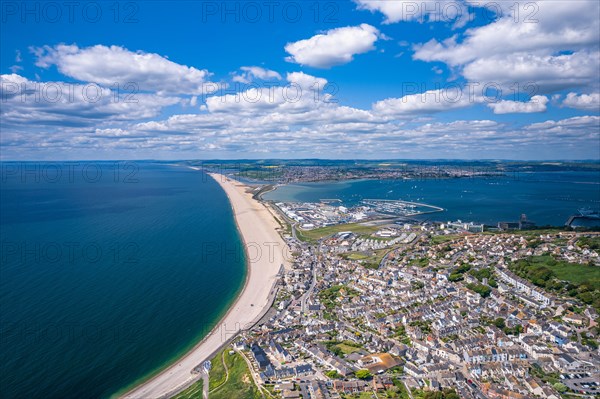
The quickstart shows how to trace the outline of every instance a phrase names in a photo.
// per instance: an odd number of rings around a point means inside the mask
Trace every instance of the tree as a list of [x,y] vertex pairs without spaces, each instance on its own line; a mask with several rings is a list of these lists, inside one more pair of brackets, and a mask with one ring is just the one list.
[[446,393],[445,394],[445,399],[460,399],[459,395],[453,390]]
[[336,379],[341,377],[337,370],[330,370],[325,373],[326,376],[331,379]]
[[594,299],[592,293],[588,291],[589,292],[583,292],[577,295],[578,298],[583,302],[587,304],[591,304],[592,303]]
[[554,384],[553,383],[553,388],[557,391],[562,394],[563,393],[567,391],[567,387],[565,384],[558,382]]
[[365,369],[362,369],[355,372],[356,377],[362,380],[365,380],[370,378],[373,376],[369,371]]
[[425,399],[443,399],[444,396],[442,392],[438,391],[425,391],[424,398]]
[[500,317],[495,319],[494,324],[497,328],[502,329],[505,327],[505,319]]
[[508,326],[503,329],[504,333],[508,335],[518,335],[523,332],[523,328],[521,325],[517,325],[512,328],[509,328]]
[[518,335],[522,333],[523,331],[523,326],[521,325],[516,325],[514,329],[515,331],[515,335]]
[[487,286],[480,284],[467,284],[466,287],[479,294],[484,298],[488,297],[491,293],[491,289]]

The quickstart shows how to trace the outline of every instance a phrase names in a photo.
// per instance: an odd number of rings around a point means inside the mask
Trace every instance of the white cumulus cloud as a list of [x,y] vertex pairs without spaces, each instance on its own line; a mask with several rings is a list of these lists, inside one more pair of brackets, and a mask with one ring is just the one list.
[[291,55],[286,58],[287,61],[318,68],[328,68],[337,65],[345,64],[353,60],[354,55],[366,53],[374,49],[374,44],[381,35],[377,28],[367,24],[362,24],[358,26],[351,26],[332,29],[324,33],[316,35],[311,38],[289,43],[284,48]]
[[36,65],[45,68],[55,65],[62,74],[81,81],[92,82],[106,86],[118,85],[122,86],[131,82],[143,91],[155,91],[160,93],[177,94],[201,94],[210,74],[207,70],[178,64],[158,54],[142,52],[133,52],[119,46],[111,46],[97,45],[85,48],[80,48],[76,45],[66,45],[62,44],[53,47],[47,46],[31,49],[37,57]]
[[600,132],[600,117],[587,115],[583,116],[573,117],[556,121],[554,120],[547,120],[549,121],[535,123],[525,126],[525,129],[530,130],[537,130],[541,131],[543,130],[555,133],[559,133],[568,132],[576,130],[584,130],[598,136]]
[[286,79],[289,83],[297,84],[304,90],[322,90],[327,83],[328,83],[326,79],[317,77],[301,72],[292,72],[287,74]]
[[420,1],[408,0],[356,0],[359,9],[380,12],[387,18],[383,22],[387,24],[403,21],[423,21],[427,20],[431,22],[448,22],[468,17],[468,11],[466,6],[462,2],[454,0],[424,0]]
[[570,87],[584,86],[598,81],[599,73],[598,66],[600,62],[600,53],[582,50],[571,54],[553,55],[515,54],[508,57],[502,56],[495,56],[479,59],[469,64],[464,68],[463,75],[471,82],[476,82],[482,84],[495,83],[512,91],[519,87],[522,91],[533,91],[539,93],[545,93]]
[[[537,87],[538,93],[546,93],[566,88],[587,85],[596,85],[600,77],[598,65],[600,59],[598,51],[598,33],[600,29],[600,2],[593,0],[566,1],[560,0],[540,0],[535,2],[523,3],[494,2],[489,3],[501,8],[497,19],[488,24],[468,29],[463,34],[450,36],[444,40],[433,39],[425,43],[414,46],[414,59],[425,61],[442,61],[461,72],[469,81],[484,84],[491,82],[499,83],[505,87],[518,84],[534,83]],[[470,5],[477,6],[475,1]]]
[[580,109],[587,110],[593,110],[600,111],[600,93],[583,94],[579,95],[572,92],[567,94],[567,96],[562,104],[567,107]]
[[409,114],[431,113],[467,107],[474,104],[483,102],[483,98],[469,90],[465,91],[457,88],[447,88],[449,89],[432,90],[421,93],[408,95],[398,98],[390,98],[374,103],[372,108],[377,113],[382,115],[399,116]]
[[549,99],[545,96],[536,95],[531,97],[530,101],[526,102],[507,100],[503,100],[493,103],[487,105],[493,110],[494,114],[523,113],[530,113],[545,112],[546,110]]
[[239,69],[243,72],[237,74],[233,74],[232,81],[246,84],[251,83],[254,79],[269,80],[281,80],[282,78],[278,72],[260,67],[256,66],[244,66]]
[[59,126],[69,127],[76,126],[96,126],[117,121],[128,121],[156,117],[164,107],[174,105],[181,100],[177,97],[166,97],[153,94],[117,92],[94,84],[75,84],[63,82],[43,82],[31,81],[26,78],[16,74],[0,75],[0,94],[2,103],[1,124],[5,126]]

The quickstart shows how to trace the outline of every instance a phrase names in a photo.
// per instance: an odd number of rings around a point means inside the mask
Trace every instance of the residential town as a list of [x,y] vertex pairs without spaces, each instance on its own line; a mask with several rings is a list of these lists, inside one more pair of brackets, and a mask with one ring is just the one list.
[[[473,233],[472,224],[404,223],[386,221],[382,224],[345,225],[322,229],[326,236],[305,238],[300,232],[282,231],[294,257],[293,268],[282,275],[272,308],[258,324],[235,339],[230,348],[247,358],[254,381],[265,398],[406,398],[444,397],[519,399],[530,398],[593,397],[600,394],[600,353],[598,349],[599,266],[600,233],[551,230],[509,231]],[[296,212],[283,205],[280,217],[294,225]],[[544,273],[541,278],[526,273]]]

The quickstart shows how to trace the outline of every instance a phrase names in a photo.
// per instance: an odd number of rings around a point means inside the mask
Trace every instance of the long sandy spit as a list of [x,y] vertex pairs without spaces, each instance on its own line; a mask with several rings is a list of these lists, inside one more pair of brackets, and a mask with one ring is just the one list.
[[286,245],[276,230],[279,226],[266,206],[255,200],[246,191],[246,187],[238,182],[219,174],[209,174],[213,179],[217,181],[226,193],[231,204],[237,225],[247,251],[248,271],[246,281],[241,293],[219,324],[193,349],[172,365],[154,377],[124,395],[128,399],[152,399],[167,398],[189,385],[199,377],[191,372],[197,366],[207,360],[240,330],[251,326],[259,320],[268,308],[272,299],[274,285],[277,280],[277,276],[282,266],[287,267]]

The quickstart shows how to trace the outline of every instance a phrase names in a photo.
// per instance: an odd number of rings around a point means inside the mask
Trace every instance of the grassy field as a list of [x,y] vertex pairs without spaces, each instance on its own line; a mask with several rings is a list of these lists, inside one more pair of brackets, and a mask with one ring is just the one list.
[[323,342],[328,350],[338,356],[343,357],[352,353],[357,352],[361,350],[361,346],[351,341],[344,341],[342,342],[334,340],[332,341],[325,341]]
[[431,238],[431,242],[435,245],[451,241],[460,238],[464,237],[464,235],[438,235]]
[[572,297],[576,297],[584,303],[592,306],[598,311],[600,311],[600,267],[591,265],[572,263],[557,260],[548,254],[541,256],[535,256],[520,260],[510,265],[509,268],[518,275],[529,280],[534,284],[550,291],[562,293]]
[[185,390],[177,395],[171,398],[172,399],[202,399],[203,384],[203,380],[199,380],[199,381],[195,383]]
[[587,283],[592,284],[594,289],[600,290],[600,267],[597,267],[584,264],[571,263],[562,261],[557,261],[552,257],[548,255],[542,256],[532,257],[527,260],[530,268],[534,269],[538,267],[544,267],[552,271],[555,277],[561,280],[577,284]]
[[346,259],[351,260],[363,260],[368,258],[369,256],[363,253],[357,252],[351,252],[349,253],[341,255]]
[[428,258],[424,257],[420,258],[418,258],[411,260],[410,264],[413,265],[424,268],[425,267],[429,266],[430,261]]
[[[563,228],[539,228],[541,229],[525,230],[521,230],[514,233],[518,233],[519,235],[530,236],[536,236],[548,234],[559,234],[557,233],[568,231],[567,229]],[[508,232],[497,232],[500,234],[505,234]]]
[[328,350],[341,357],[346,356],[352,353],[360,351],[362,347],[359,345],[351,341],[326,341],[322,343],[324,343]]
[[268,180],[272,180],[283,177],[283,169],[278,166],[256,166],[244,165],[244,167],[238,168],[238,173],[235,174],[236,177],[240,177],[248,179]]
[[[219,353],[212,361],[214,367],[211,369],[209,382],[210,392],[209,397],[212,399],[258,399],[262,397],[254,383],[252,377],[245,361],[239,353],[229,354],[230,348],[226,348],[223,352]],[[227,373],[221,360],[222,355],[229,374],[227,379]]]
[[341,343],[336,345],[335,346],[340,349],[342,353],[346,355],[356,352],[357,352],[361,349],[358,347],[352,346],[345,343]]
[[577,241],[577,245],[581,247],[585,247],[591,249],[600,249],[600,236],[595,236],[597,237],[582,237]]
[[[369,251],[369,254],[357,253],[350,253],[349,255],[351,256],[354,255],[355,260],[360,260],[362,265],[367,268],[377,269],[379,266],[384,256],[394,248],[385,248],[372,251],[373,252]],[[353,259],[350,257],[348,257],[348,259]]]
[[297,230],[298,236],[305,241],[315,241],[327,236],[333,235],[333,234],[346,231],[351,231],[357,234],[371,234],[382,228],[382,226],[368,226],[358,223],[349,223],[347,224],[343,224],[319,228],[311,230]]
[[558,279],[579,284],[584,283],[591,283],[594,285],[594,289],[600,290],[600,267],[591,266],[583,264],[560,262],[553,265],[545,263],[545,266],[554,272]]
[[227,361],[230,356],[228,353],[229,349],[226,348],[218,353],[211,361],[211,369],[209,375],[209,391],[211,391],[225,382],[227,373],[226,372],[223,362],[227,363]]

